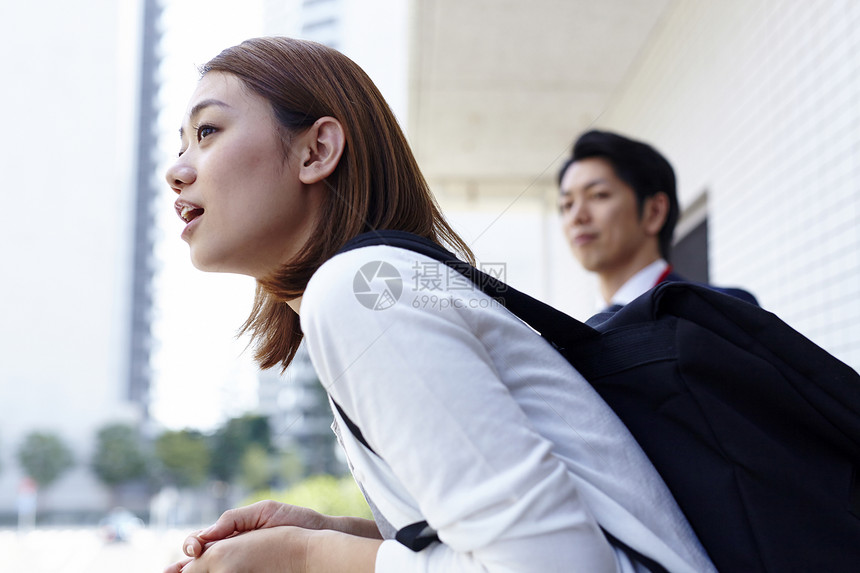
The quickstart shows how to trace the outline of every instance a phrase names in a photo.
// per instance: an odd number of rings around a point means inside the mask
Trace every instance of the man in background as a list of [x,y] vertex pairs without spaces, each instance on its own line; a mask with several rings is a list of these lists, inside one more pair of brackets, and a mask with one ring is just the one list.
[[[674,171],[669,162],[651,146],[610,132],[588,131],[579,137],[573,147],[571,156],[563,165],[559,174],[560,199],[559,204],[564,232],[574,254],[584,268],[597,274],[601,296],[607,307],[614,308],[625,305],[661,282],[686,280],[673,271],[670,261],[673,232],[679,216],[679,208]],[[743,289],[710,287],[756,305],[756,297]]]

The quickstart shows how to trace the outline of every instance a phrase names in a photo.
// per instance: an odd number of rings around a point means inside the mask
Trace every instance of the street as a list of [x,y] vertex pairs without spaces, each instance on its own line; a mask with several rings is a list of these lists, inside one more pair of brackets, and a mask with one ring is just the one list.
[[136,531],[129,542],[105,542],[97,527],[75,528],[37,529],[24,534],[12,529],[0,529],[0,573],[104,573],[120,571],[127,573],[159,573],[169,564],[181,557],[180,548],[185,535],[194,528],[157,531],[146,529]]

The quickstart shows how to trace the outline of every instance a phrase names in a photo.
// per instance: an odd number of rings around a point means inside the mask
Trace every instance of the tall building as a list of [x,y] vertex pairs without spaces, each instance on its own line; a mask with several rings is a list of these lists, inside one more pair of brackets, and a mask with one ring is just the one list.
[[143,417],[148,417],[151,377],[150,355],[152,350],[153,264],[155,218],[153,204],[161,184],[156,182],[158,161],[156,154],[158,147],[157,119],[159,107],[157,99],[159,84],[159,70],[160,17],[162,10],[158,0],[143,0],[143,6],[138,117],[136,163],[131,292],[131,306],[128,367],[128,398],[140,406]]

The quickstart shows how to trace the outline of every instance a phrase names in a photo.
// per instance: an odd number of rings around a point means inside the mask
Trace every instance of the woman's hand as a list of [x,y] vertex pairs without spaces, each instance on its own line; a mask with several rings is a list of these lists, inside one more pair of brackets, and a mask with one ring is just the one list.
[[193,533],[183,542],[183,552],[190,557],[196,557],[202,554],[207,545],[213,542],[229,538],[245,532],[281,526],[296,526],[304,529],[315,530],[329,529],[363,537],[381,539],[378,530],[372,521],[359,518],[327,516],[307,508],[271,501],[263,501],[251,505],[225,511],[215,524],[204,530]]
[[270,501],[263,501],[248,506],[232,509],[223,513],[216,523],[204,530],[195,532],[188,536],[183,544],[183,552],[190,557],[196,557],[202,554],[208,544],[235,536],[247,532],[280,526],[296,526],[306,529],[326,529],[327,516],[306,508]]
[[199,557],[178,562],[165,569],[166,573],[306,573],[307,569],[307,555],[308,539],[314,531],[297,527],[280,526],[260,529],[208,544]]
[[[363,518],[327,516],[307,508],[270,501],[263,501],[251,505],[225,511],[213,526],[189,535],[183,543],[183,552],[190,558],[174,564],[166,569],[164,573],[189,573],[227,571],[246,571],[233,562],[232,551],[240,556],[250,549],[261,552],[251,560],[262,571],[305,571],[293,568],[307,559],[307,541],[312,534],[328,530],[349,534],[341,537],[329,535],[316,535],[326,549],[315,556],[326,559],[335,558],[343,546],[359,543],[360,547],[370,549],[371,564],[375,559],[375,550],[378,544],[361,544],[357,539],[378,540],[382,539],[374,522]],[[272,540],[279,540],[280,545],[272,542],[272,549],[267,551],[265,544]],[[330,541],[334,541],[333,547],[327,547]],[[270,565],[281,568],[269,569]],[[226,569],[218,569],[226,564]]]
[[376,556],[381,540],[355,536],[329,530],[313,530],[290,526],[274,526],[247,532],[220,541],[209,543],[199,557],[184,560],[168,567],[164,573],[336,573],[347,571],[354,573],[373,573],[375,566]]

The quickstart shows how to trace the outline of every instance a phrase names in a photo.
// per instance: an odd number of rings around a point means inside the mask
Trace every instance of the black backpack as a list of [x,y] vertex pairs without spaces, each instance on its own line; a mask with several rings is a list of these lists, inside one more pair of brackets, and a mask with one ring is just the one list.
[[[754,305],[696,284],[662,283],[615,313],[596,315],[585,324],[479,271],[427,239],[399,231],[368,232],[351,240],[341,251],[382,243],[424,254],[457,270],[546,338],[592,385],[630,430],[667,484],[719,572],[860,572],[860,375],[770,313]],[[360,438],[360,430],[345,417],[348,426]]]

